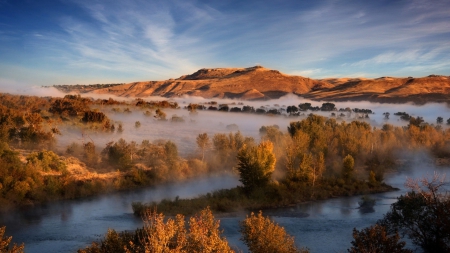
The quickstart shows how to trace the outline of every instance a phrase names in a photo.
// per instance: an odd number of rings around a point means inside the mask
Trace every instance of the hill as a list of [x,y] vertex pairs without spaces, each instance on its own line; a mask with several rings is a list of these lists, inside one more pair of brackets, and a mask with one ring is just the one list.
[[358,78],[343,78],[311,79],[306,77],[287,75],[276,70],[272,70],[259,66],[245,68],[223,68],[201,69],[192,74],[173,79],[162,81],[151,81],[101,86],[102,85],[92,85],[83,87],[59,86],[54,87],[66,92],[74,91],[80,93],[108,94],[127,97],[143,97],[152,96],[175,97],[186,95],[210,98],[234,98],[246,100],[265,100],[277,98],[290,93],[314,100],[335,101],[344,101],[348,100],[355,101],[366,101],[400,103],[409,102],[419,103],[434,102],[447,102],[450,98],[450,77],[446,76],[431,75],[426,77],[416,78],[409,77],[405,78],[383,77],[374,79]]

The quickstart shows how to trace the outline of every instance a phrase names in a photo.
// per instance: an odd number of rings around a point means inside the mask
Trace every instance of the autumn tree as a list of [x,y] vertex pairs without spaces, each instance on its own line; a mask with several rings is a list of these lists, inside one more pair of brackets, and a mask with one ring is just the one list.
[[117,142],[111,142],[107,143],[106,147],[101,153],[106,156],[108,160],[111,165],[118,165],[121,169],[126,170],[131,169],[133,162],[133,158],[137,151],[137,147],[135,142],[127,143],[124,139],[120,138]]
[[244,147],[240,149],[237,156],[238,160],[237,170],[239,171],[240,176],[240,180],[244,186],[244,189],[248,192],[250,192],[257,188],[262,187],[268,184],[270,180],[271,175],[275,168],[276,159],[273,150],[273,144],[269,141],[263,141],[257,146],[250,146],[244,145]]
[[406,243],[400,240],[399,232],[395,232],[392,236],[387,233],[386,228],[380,225],[374,225],[374,226],[358,231],[355,227],[353,230],[353,236],[354,240],[351,242],[352,246],[348,251],[350,253],[408,253],[412,253],[412,250],[404,249]]
[[206,208],[196,215],[189,218],[189,229],[186,228],[184,216],[179,214],[174,218],[165,219],[163,214],[158,214],[152,211],[148,211],[144,217],[144,224],[145,235],[142,242],[145,246],[145,252],[158,253],[168,252],[179,253],[201,252],[208,253],[213,253],[217,252],[230,253],[234,252],[229,246],[227,240],[221,236],[222,232],[219,228],[220,222],[215,219],[210,209]]
[[61,172],[65,172],[67,168],[67,166],[65,162],[56,154],[52,151],[42,150],[44,151],[34,152],[27,156],[27,162],[29,165],[33,165],[34,168],[47,172],[52,171]]
[[12,238],[13,237],[6,237],[4,238],[6,227],[4,226],[2,227],[0,227],[0,252],[5,253],[20,253],[24,252],[24,244],[19,245],[13,244],[11,247],[10,245]]
[[155,116],[154,117],[160,120],[166,120],[166,113],[162,111],[162,110],[158,108],[155,112]]
[[306,253],[310,251],[297,248],[293,237],[286,233],[285,229],[272,221],[268,217],[264,217],[261,211],[256,215],[253,213],[241,222],[241,232],[242,236],[241,240],[247,245],[250,252],[255,253],[265,253],[269,252],[274,253]]
[[446,193],[440,192],[441,188],[444,184],[444,178],[436,173],[431,180],[424,178],[420,180],[407,180],[407,186],[412,190],[405,195],[399,196],[397,202],[391,205],[391,210],[378,223],[387,227],[391,231],[397,230],[411,239],[413,243],[421,247],[426,252],[450,252],[450,196]]
[[198,214],[190,217],[189,222],[189,233],[187,237],[188,246],[186,252],[203,252],[207,253],[211,252],[218,252],[229,253],[234,252],[229,246],[227,240],[221,236],[222,231],[219,228],[221,222],[215,219],[209,207],[207,207]]
[[207,134],[208,133],[201,133],[203,134],[199,134],[196,139],[197,144],[202,153],[202,162],[204,159],[204,155],[206,150],[209,146],[210,144],[210,140]]
[[352,180],[354,177],[354,160],[352,156],[351,155],[347,155],[343,160],[342,171],[342,177],[346,180]]
[[83,145],[83,157],[88,165],[90,166],[94,166],[97,165],[98,158],[96,152],[95,148],[95,144],[92,142],[88,142]]

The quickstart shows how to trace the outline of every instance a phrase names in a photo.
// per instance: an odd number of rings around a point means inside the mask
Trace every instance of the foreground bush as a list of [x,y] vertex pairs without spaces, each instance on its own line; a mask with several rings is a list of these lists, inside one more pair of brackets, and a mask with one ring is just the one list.
[[219,253],[230,253],[234,252],[229,246],[227,240],[221,236],[221,230],[219,230],[219,221],[215,220],[210,209],[206,208],[199,213],[189,218],[188,226],[186,226],[185,217],[182,215],[178,215],[174,218],[165,219],[165,216],[161,213],[159,214],[153,211],[148,211],[144,216],[144,228],[131,233],[118,233],[113,230],[109,230],[105,239],[99,243],[94,243],[89,247],[77,251],[80,253],[93,253],[122,252],[126,253],[130,252],[171,253],[189,253],[194,252],[211,253],[215,252]]
[[9,246],[10,243],[12,239],[12,237],[6,237],[4,238],[6,227],[0,227],[0,252],[3,253],[20,253],[24,252],[24,246],[23,244],[18,246],[15,244],[11,246]]
[[295,245],[294,238],[286,233],[285,229],[271,221],[268,217],[263,217],[261,210],[257,216],[253,213],[241,223],[241,227],[242,239],[252,253],[264,253],[268,252],[277,253],[307,253],[310,251],[303,249],[298,249]]
[[388,235],[385,227],[377,225],[359,231],[355,229],[353,231],[353,236],[352,247],[347,252],[354,253],[412,253],[412,251],[408,249],[404,249],[406,242],[399,241],[400,237],[398,233],[396,233],[393,235]]
[[391,231],[397,230],[411,239],[413,243],[422,248],[424,252],[450,252],[450,194],[442,192],[442,187],[445,183],[445,177],[441,177],[437,174],[430,180],[424,178],[420,180],[409,180],[406,185],[413,190],[398,198],[397,202],[391,205],[391,209],[379,223],[387,227]]

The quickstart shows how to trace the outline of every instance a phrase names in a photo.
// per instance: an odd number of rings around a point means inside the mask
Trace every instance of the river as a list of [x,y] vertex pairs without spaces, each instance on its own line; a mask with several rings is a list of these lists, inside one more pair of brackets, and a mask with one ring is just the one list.
[[[1,214],[0,225],[7,225],[6,234],[13,236],[13,242],[25,242],[25,252],[29,253],[38,252],[73,252],[88,245],[95,240],[99,240],[106,232],[109,227],[118,231],[133,230],[142,226],[142,221],[132,214],[131,203],[135,201],[156,201],[169,197],[193,197],[213,190],[233,187],[239,184],[238,179],[230,175],[226,175],[193,180],[175,185],[168,185],[134,191],[122,192],[80,200],[55,202]],[[345,252],[350,246],[353,228],[361,229],[372,225],[386,213],[391,205],[399,195],[406,192],[404,185],[407,177],[416,178],[426,175],[430,176],[436,170],[444,174],[447,168],[436,168],[428,165],[409,169],[404,171],[387,175],[386,183],[401,189],[398,191],[372,195],[376,200],[373,212],[365,213],[358,210],[358,203],[360,196],[339,198],[300,204],[295,207],[272,210],[268,214],[290,234],[294,236],[297,244],[302,247],[307,247],[313,252]],[[239,221],[245,218],[245,214],[237,213],[221,218],[221,227],[224,231],[224,235],[233,247],[245,252],[245,247],[239,239]],[[408,246],[414,249],[412,245]]]

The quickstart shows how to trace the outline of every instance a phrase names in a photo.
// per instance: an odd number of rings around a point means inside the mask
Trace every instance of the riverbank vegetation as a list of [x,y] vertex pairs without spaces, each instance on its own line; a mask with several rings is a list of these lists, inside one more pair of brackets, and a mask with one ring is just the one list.
[[[448,252],[450,245],[450,241],[448,237],[450,201],[449,194],[442,189],[444,178],[436,174],[432,179],[410,180],[407,185],[412,189],[407,194],[398,198],[396,202],[391,205],[391,210],[377,224],[361,230],[353,229],[353,242],[347,252],[409,253],[413,251],[405,247],[406,243],[400,240],[399,232],[408,236],[414,245],[418,246],[425,252]],[[83,249],[79,249],[78,253],[143,252],[239,252],[243,249],[233,248],[222,234],[219,221],[215,219],[210,209],[207,208],[188,218],[180,214],[166,218],[164,214],[149,210],[143,215],[144,227],[135,231],[116,232],[115,230],[109,230],[101,241],[95,242]],[[240,223],[241,239],[247,247],[248,251],[254,253],[267,252],[282,253],[309,252],[308,248],[298,248],[293,237],[287,234],[285,230],[260,211],[256,216],[253,212]],[[8,247],[12,237],[3,238],[5,230],[4,226],[0,231],[0,248],[5,252],[23,252],[24,245]]]
[[251,209],[284,206],[304,201],[322,199],[339,196],[374,193],[393,189],[383,183],[384,173],[389,170],[395,169],[400,152],[413,152],[426,148],[436,156],[447,156],[448,131],[440,130],[428,125],[416,125],[412,123],[407,127],[396,127],[385,124],[382,129],[373,129],[368,123],[356,121],[339,123],[334,119],[311,114],[304,120],[291,122],[285,133],[276,126],[264,126],[260,129],[261,141],[258,145],[252,138],[245,138],[238,134],[232,135],[215,135],[212,142],[213,150],[206,162],[211,165],[218,160],[221,165],[233,166],[243,185],[234,189],[222,190],[190,199],[163,200],[159,203],[133,203],[133,209],[137,215],[146,208],[154,208],[166,212],[194,212],[209,205],[215,211],[231,211],[243,208]]
[[[318,111],[334,111],[348,113],[372,113],[369,109],[337,109],[333,103],[325,103],[320,107],[307,103],[296,106],[289,106],[289,112],[283,111],[283,106],[276,105],[278,113],[293,119],[286,130],[275,126],[261,126],[259,140],[242,134],[233,127],[231,133],[199,134],[193,144],[190,153],[181,156],[175,142],[165,140],[152,140],[130,141],[120,138],[123,131],[123,122],[111,120],[110,115],[125,115],[134,110],[142,111],[141,116],[152,115],[154,122],[167,121],[164,109],[180,108],[177,103],[166,101],[146,101],[139,99],[126,102],[112,99],[92,99],[74,95],[68,95],[62,98],[23,96],[1,94],[0,105],[1,174],[0,183],[0,202],[3,207],[43,202],[51,200],[79,198],[95,194],[173,182],[201,176],[211,173],[234,173],[241,177],[242,187],[212,193],[196,200],[191,200],[191,204],[181,204],[184,200],[169,204],[170,200],[163,201],[161,205],[176,206],[194,212],[209,205],[214,210],[230,210],[230,206],[237,208],[250,208],[285,205],[301,201],[390,190],[383,183],[384,172],[395,168],[402,152],[414,152],[418,150],[428,150],[436,157],[445,158],[450,156],[447,146],[449,142],[450,130],[427,124],[418,118],[410,117],[410,123],[406,128],[386,124],[380,129],[373,128],[365,121],[344,122],[337,117],[328,118],[312,114],[300,117],[299,112]],[[81,129],[82,135],[81,143],[75,140],[65,147],[58,146],[57,141],[62,133],[70,133],[71,129]],[[192,114],[211,106],[226,107],[213,102],[202,104],[190,104],[186,107]],[[115,139],[100,147],[89,135],[100,133]],[[254,112],[251,107],[240,103],[227,106],[247,108],[243,112]],[[174,129],[187,122],[173,121]],[[201,202],[197,208],[186,208],[182,205],[197,206],[193,201]],[[141,207],[149,206],[145,204],[135,204]],[[296,116],[303,119],[296,122]]]
[[[78,250],[79,253],[102,253],[121,252],[125,253],[134,252],[148,252],[159,253],[168,252],[178,253],[203,252],[207,253],[211,252],[222,252],[227,253],[238,252],[238,249],[232,249],[219,228],[220,222],[215,219],[210,209],[206,208],[187,219],[183,215],[179,214],[174,217],[165,218],[164,214],[150,211],[143,215],[144,223],[144,227],[133,232],[125,232],[119,233],[113,230],[108,231],[104,239],[99,242],[93,242],[91,246]],[[245,219],[240,224],[242,238],[241,239],[247,246],[250,252],[257,253],[273,252],[276,253],[306,253],[310,251],[299,248],[295,245],[293,237],[287,234],[284,228],[275,223],[269,218],[263,216],[261,212],[258,215],[252,214]],[[188,225],[185,224],[188,219]]]
[[[427,152],[435,158],[449,159],[450,130],[442,127],[443,118],[437,120],[437,125],[427,124],[422,118],[409,116],[401,118],[409,125],[403,127],[385,124],[380,128],[372,127],[367,120],[372,111],[368,109],[337,109],[333,103],[323,103],[321,107],[305,103],[298,105],[256,108],[242,104],[219,104],[211,102],[204,105],[191,104],[185,107],[194,116],[202,110],[217,111],[221,113],[255,113],[289,118],[291,122],[286,128],[273,125],[260,126],[258,138],[243,135],[235,124],[226,125],[227,133],[199,134],[192,143],[191,152],[182,156],[173,141],[159,139],[134,141],[121,138],[123,122],[112,120],[111,116],[125,116],[137,111],[143,119],[150,116],[156,124],[173,124],[175,136],[177,127],[190,121],[175,115],[168,119],[164,110],[180,108],[177,103],[166,101],[145,101],[141,99],[125,102],[113,100],[84,98],[78,95],[68,95],[63,98],[20,96],[0,94],[0,204],[1,208],[44,202],[52,200],[80,198],[100,193],[176,182],[213,173],[232,173],[239,177],[241,185],[235,188],[216,191],[191,199],[167,199],[157,203],[133,203],[135,214],[141,215],[155,208],[169,215],[181,214],[190,215],[197,213],[209,206],[208,210],[216,212],[228,212],[245,209],[252,210],[291,205],[305,201],[394,190],[383,182],[385,173],[400,166],[405,153]],[[82,140],[63,147],[56,145],[62,128],[82,130]],[[89,137],[89,133],[98,133],[114,139],[101,146]],[[111,231],[111,238],[128,238],[121,241],[137,243],[135,234],[120,234]],[[342,121],[350,114],[358,114],[361,120],[348,122]],[[133,129],[141,129],[145,126],[134,119],[131,125]],[[399,223],[386,227],[388,234],[394,229],[402,230]],[[331,113],[330,118],[308,113],[316,111]],[[362,237],[372,233],[385,233],[378,229],[363,231]],[[426,248],[430,241],[416,243]],[[386,219],[386,223],[394,224],[392,220]],[[424,205],[429,205],[425,198]]]
[[[348,252],[412,253],[411,249],[406,248],[406,243],[401,240],[400,234],[407,235],[413,244],[419,247],[425,252],[444,253],[448,252],[450,245],[449,234],[450,198],[447,192],[442,188],[445,177],[436,174],[431,180],[424,178],[420,180],[410,180],[406,183],[411,190],[405,195],[398,197],[397,201],[391,205],[391,210],[373,226],[359,230],[353,229],[353,240]],[[185,217],[179,214],[165,219],[162,213],[158,214],[150,210],[143,214],[144,227],[133,232],[126,232],[118,233],[113,230],[108,231],[104,239],[78,251],[80,253],[99,252],[241,252],[242,249],[231,249],[226,242],[226,238],[220,236],[219,222],[215,220],[210,209],[206,208],[189,219],[189,229],[185,222]],[[253,253],[272,252],[276,253],[297,252],[307,253],[308,249],[298,247],[293,237],[287,234],[285,230],[260,212],[256,214],[252,213],[240,222],[241,241],[246,245],[248,251]],[[199,234],[203,239],[200,244],[196,241],[189,243],[190,238],[199,238]],[[197,251],[187,248],[196,246]],[[210,231],[206,234],[202,234],[206,231]],[[205,245],[209,245],[208,250]],[[222,250],[218,251],[219,246]]]

